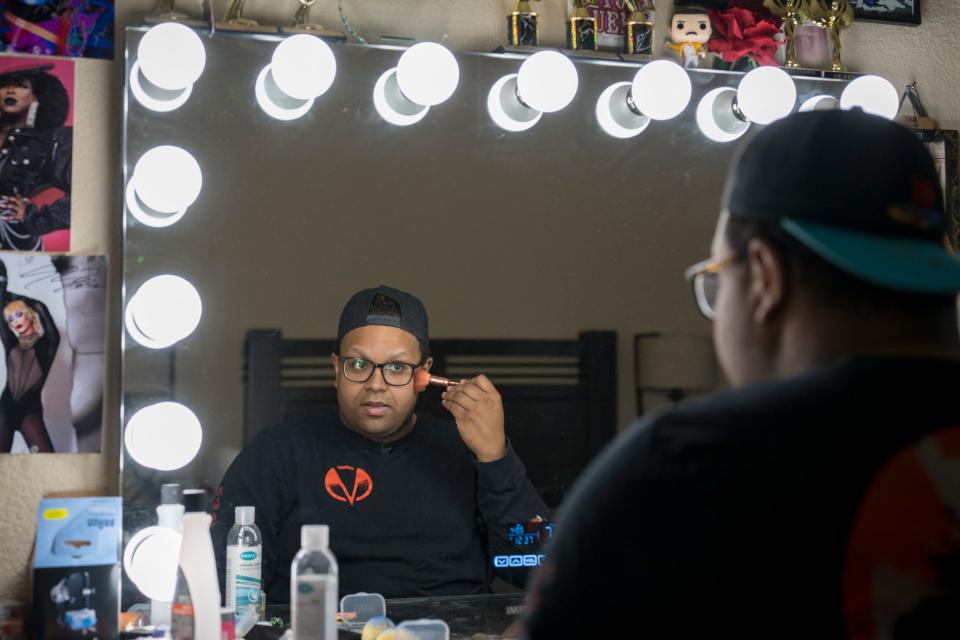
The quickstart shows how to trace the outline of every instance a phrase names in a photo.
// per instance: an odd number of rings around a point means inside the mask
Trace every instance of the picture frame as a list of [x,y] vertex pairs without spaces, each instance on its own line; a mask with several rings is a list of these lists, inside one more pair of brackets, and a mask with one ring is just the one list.
[[849,0],[854,10],[855,19],[864,21],[913,25],[921,25],[921,0]]
[[944,194],[946,213],[949,219],[950,239],[955,251],[960,251],[960,132],[953,130],[939,130],[920,132],[921,138],[926,145],[933,158]]

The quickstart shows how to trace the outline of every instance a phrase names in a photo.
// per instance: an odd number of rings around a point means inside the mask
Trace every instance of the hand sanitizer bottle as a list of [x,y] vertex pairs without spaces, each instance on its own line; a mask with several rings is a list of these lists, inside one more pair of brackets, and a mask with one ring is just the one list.
[[336,561],[329,549],[329,529],[327,525],[304,525],[301,530],[301,548],[291,564],[291,620],[294,640],[333,640],[337,638],[336,619],[338,596],[338,570]]
[[255,506],[242,506],[235,509],[235,523],[227,535],[226,564],[226,607],[234,609],[237,616],[241,615],[244,609],[253,608],[258,610],[260,601],[262,552],[260,531],[254,523],[255,517]]

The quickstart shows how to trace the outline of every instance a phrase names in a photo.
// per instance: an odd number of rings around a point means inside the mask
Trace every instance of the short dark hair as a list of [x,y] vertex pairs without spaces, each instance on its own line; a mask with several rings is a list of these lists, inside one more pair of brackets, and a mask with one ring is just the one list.
[[710,14],[706,7],[695,5],[684,5],[675,6],[671,18],[671,24],[674,17],[678,15],[687,15]]
[[[401,317],[401,309],[399,303],[388,296],[378,293],[372,298],[368,312],[369,314],[394,317]],[[420,351],[421,361],[427,359],[430,355],[429,345],[419,338],[417,338],[418,346]],[[334,352],[339,354],[340,348],[340,339],[334,342]]]
[[771,221],[729,217],[726,225],[725,237],[737,260],[745,258],[747,245],[752,238],[763,239],[777,248],[783,256],[786,268],[794,281],[799,282],[825,304],[855,310],[877,308],[905,309],[915,312],[935,314],[940,313],[957,314],[955,295],[937,295],[895,290],[881,287],[851,275],[820,257],[788,233],[778,223]]

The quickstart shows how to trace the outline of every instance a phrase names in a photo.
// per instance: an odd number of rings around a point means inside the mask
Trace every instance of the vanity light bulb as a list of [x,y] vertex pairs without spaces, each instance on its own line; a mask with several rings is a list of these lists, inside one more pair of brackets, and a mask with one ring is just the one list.
[[128,301],[125,316],[125,324],[132,338],[144,346],[157,349],[169,347],[192,334],[198,325],[202,315],[202,302],[199,294],[190,282],[178,276],[166,274],[154,277],[144,283]]
[[134,584],[146,597],[163,602],[171,602],[174,595],[182,535],[165,527],[151,526],[142,529],[133,535],[124,550],[123,565],[125,572]]
[[730,142],[743,136],[750,127],[750,121],[744,121],[736,116],[733,109],[733,104],[737,96],[737,91],[729,87],[721,87],[709,91],[699,102],[696,113],[696,121],[702,133],[708,138],[716,142]]
[[335,80],[337,68],[335,56],[329,45],[318,37],[306,34],[297,34],[284,39],[276,48],[272,56],[270,68],[273,81],[281,91],[292,98],[299,100],[311,100],[327,92]]
[[737,92],[737,104],[744,117],[759,125],[767,125],[790,114],[794,107],[797,96],[796,87],[792,77],[778,67],[762,66],[747,73],[740,82]]
[[631,138],[643,132],[652,120],[649,116],[639,115],[629,108],[627,100],[632,88],[631,82],[620,82],[610,86],[602,92],[597,102],[595,113],[599,125],[607,134],[615,138],[626,139]]
[[510,132],[521,132],[529,129],[536,125],[544,114],[520,103],[517,97],[517,80],[518,74],[509,74],[498,79],[491,88],[487,97],[487,108],[492,120],[501,128]]
[[889,81],[878,76],[873,75],[859,77],[851,82],[843,91],[840,101],[841,108],[845,110],[860,108],[867,113],[877,115],[892,120],[898,115],[900,107],[900,99],[896,89]]
[[578,74],[575,66],[566,56],[554,51],[541,51],[529,57],[520,67],[517,80],[517,91],[522,102],[534,110],[546,113],[559,111],[568,106],[575,96],[578,88]]
[[205,48],[199,36],[191,29],[181,24],[173,22],[166,22],[152,27],[143,37],[138,46],[137,61],[140,71],[150,83],[162,89],[174,91],[186,89],[199,79],[204,69],[206,60]]
[[202,427],[196,415],[187,407],[179,403],[167,401],[147,406],[134,413],[127,423],[124,433],[124,443],[128,454],[140,465],[162,471],[171,471],[181,468],[193,460],[200,448],[202,441]]
[[657,60],[644,65],[636,74],[632,83],[631,93],[632,99],[638,110],[650,118],[656,120],[668,120],[676,117],[686,109],[692,96],[692,85],[688,72],[678,64],[670,60]]
[[172,214],[183,211],[195,202],[202,188],[202,172],[195,158],[187,151],[177,146],[163,145],[149,150],[140,158],[135,166],[131,181],[136,195],[147,207],[164,214]]
[[800,112],[823,111],[832,110],[837,109],[838,101],[835,97],[828,95],[816,95],[804,101],[798,110]]
[[451,97],[459,83],[459,65],[451,52],[441,45],[429,41],[412,46],[402,54],[397,65],[396,80],[402,93],[406,98],[419,105],[432,106],[442,103]]

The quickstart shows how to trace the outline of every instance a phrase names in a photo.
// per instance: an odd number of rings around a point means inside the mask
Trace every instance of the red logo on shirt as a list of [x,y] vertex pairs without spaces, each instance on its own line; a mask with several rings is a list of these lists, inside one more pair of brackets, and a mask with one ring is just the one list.
[[[352,466],[343,465],[329,468],[326,474],[324,483],[327,493],[335,500],[348,503],[352,506],[368,497],[373,489],[373,481],[369,474],[361,468],[356,468]],[[349,471],[354,471],[352,482],[352,490],[348,490],[343,478],[350,476]]]

